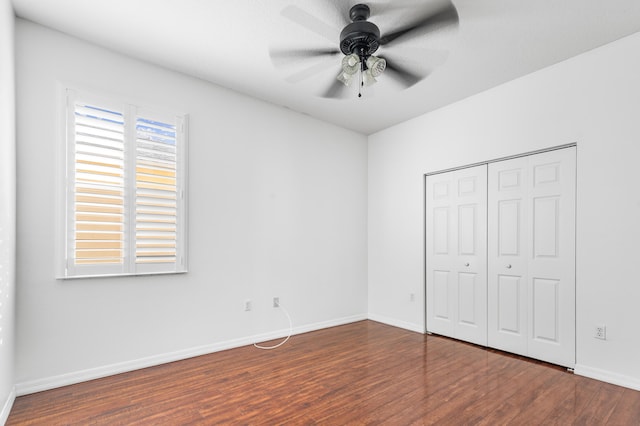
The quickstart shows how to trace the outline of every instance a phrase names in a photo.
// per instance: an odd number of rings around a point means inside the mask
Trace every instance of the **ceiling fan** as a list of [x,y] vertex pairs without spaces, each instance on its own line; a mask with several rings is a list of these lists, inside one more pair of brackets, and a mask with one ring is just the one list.
[[[340,33],[332,26],[294,5],[287,6],[282,12],[282,16],[334,43],[333,47],[319,48],[270,48],[270,56],[276,67],[285,68],[293,62],[300,62],[320,58],[331,58],[343,54],[341,62],[331,61],[320,66],[316,63],[288,76],[287,80],[291,82],[299,82],[323,71],[328,66],[340,66],[337,76],[331,79],[329,86],[321,94],[324,98],[342,98],[346,88],[352,86],[357,82],[358,97],[362,97],[362,89],[375,83],[383,75],[396,81],[404,88],[410,87],[428,76],[433,69],[425,67],[419,68],[415,66],[416,58],[430,52],[419,49],[413,50],[400,48],[399,51],[410,52],[410,57],[404,59],[393,52],[401,43],[421,38],[426,38],[434,34],[457,29],[458,23],[458,15],[455,6],[448,0],[430,0],[409,4],[396,1],[380,8],[385,12],[401,7],[409,9],[414,18],[404,25],[381,32],[378,26],[369,20],[371,13],[371,7],[364,3],[355,4],[350,9],[348,15],[349,21],[344,17],[345,26]],[[376,55],[379,49],[383,50],[384,56]],[[440,54],[441,63],[447,57]],[[333,0],[339,7],[340,1]],[[339,15],[344,13],[341,9]]]

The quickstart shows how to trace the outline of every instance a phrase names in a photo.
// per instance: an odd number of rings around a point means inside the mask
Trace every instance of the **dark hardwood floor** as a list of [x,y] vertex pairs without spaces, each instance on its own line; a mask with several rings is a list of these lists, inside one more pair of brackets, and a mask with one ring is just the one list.
[[346,425],[372,424],[401,425],[443,424],[448,425],[640,425],[640,392],[573,375],[558,367],[436,336],[421,335],[370,321],[356,323],[295,336],[282,347],[270,351],[260,350],[251,346],[221,352],[17,398],[6,425],[121,425],[140,424],[163,425],[206,424],[297,425],[301,424]]

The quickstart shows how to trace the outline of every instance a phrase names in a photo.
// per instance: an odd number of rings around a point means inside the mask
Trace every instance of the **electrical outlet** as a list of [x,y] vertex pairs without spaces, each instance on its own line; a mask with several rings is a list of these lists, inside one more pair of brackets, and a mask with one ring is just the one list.
[[273,300],[273,307],[276,308],[280,306],[279,297],[274,297]]
[[410,293],[409,297],[410,301],[410,302],[414,302],[415,300],[415,293]]
[[246,301],[245,299],[244,306],[245,307],[244,310],[247,311],[251,311],[252,309],[252,301],[248,299]]
[[598,325],[596,325],[594,331],[594,337],[598,339],[605,340],[606,340],[606,326],[602,324]]

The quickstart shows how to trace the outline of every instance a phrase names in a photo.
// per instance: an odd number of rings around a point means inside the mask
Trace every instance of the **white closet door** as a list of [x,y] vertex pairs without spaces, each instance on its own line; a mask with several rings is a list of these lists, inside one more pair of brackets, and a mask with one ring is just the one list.
[[529,307],[528,315],[530,336],[528,352],[531,357],[566,366],[573,367],[575,363],[575,240],[576,154],[575,147],[536,155],[530,157],[530,193],[529,246],[530,254],[528,287]]
[[527,224],[528,198],[528,157],[523,157],[490,164],[488,174],[488,324],[488,345],[495,348],[527,356],[527,342],[529,334],[527,330],[527,281],[528,259],[527,241],[528,237]]
[[475,167],[429,176],[426,180],[426,258],[427,294],[427,331],[482,345],[487,345],[486,256],[487,166],[483,165]]
[[575,147],[489,164],[488,248],[488,342],[490,346],[573,368],[575,360]]

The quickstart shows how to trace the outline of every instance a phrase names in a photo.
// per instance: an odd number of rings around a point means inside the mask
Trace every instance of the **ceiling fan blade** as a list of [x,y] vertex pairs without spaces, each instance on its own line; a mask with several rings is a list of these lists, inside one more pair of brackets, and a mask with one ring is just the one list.
[[273,63],[277,66],[285,65],[300,61],[301,60],[311,59],[334,56],[341,53],[337,48],[317,48],[295,49],[279,49],[271,48],[269,53]]
[[291,83],[298,83],[308,78],[318,74],[326,70],[331,67],[335,67],[336,63],[333,59],[326,59],[325,60],[314,64],[292,74],[285,78],[285,80]]
[[349,16],[350,9],[352,5],[344,1],[341,0],[337,1],[331,1],[335,7],[337,21],[336,22],[341,28],[351,23]]
[[406,67],[386,57],[386,69],[383,75],[387,75],[402,84],[407,88],[412,86],[427,77],[428,71],[425,75],[421,75],[415,72],[411,71]]
[[289,5],[282,10],[281,15],[293,22],[325,38],[333,43],[337,43],[340,30],[322,21],[316,17],[294,5]]
[[332,83],[327,89],[321,96],[325,98],[343,98],[349,88],[343,84],[343,83],[336,79]]
[[448,58],[450,54],[449,50],[444,49],[428,48],[418,46],[406,45],[395,45],[392,47],[387,48],[384,52],[380,52],[379,56],[386,58],[390,56],[392,61],[409,62],[420,64],[425,64],[430,67],[435,67],[443,64]]
[[459,20],[457,11],[454,5],[449,3],[445,6],[411,24],[383,35],[380,40],[381,45],[386,45],[401,37],[414,36],[419,35],[421,30],[428,30],[432,31],[446,29],[451,29],[457,27]]
[[[391,63],[391,68],[400,68],[408,71],[417,78],[419,78],[416,82],[429,76],[431,72],[445,63],[449,55],[448,51],[444,50],[415,48],[413,52],[414,56],[404,54],[403,53],[410,53],[402,48],[394,47],[391,54],[386,52],[380,55],[387,61],[387,69]],[[416,79],[409,77],[410,81]],[[399,78],[397,72],[395,77]]]

